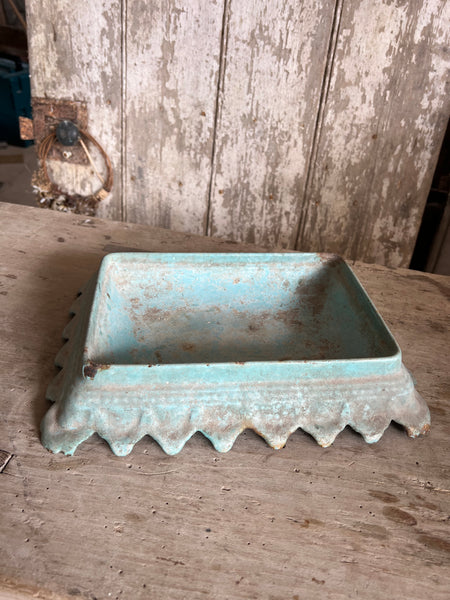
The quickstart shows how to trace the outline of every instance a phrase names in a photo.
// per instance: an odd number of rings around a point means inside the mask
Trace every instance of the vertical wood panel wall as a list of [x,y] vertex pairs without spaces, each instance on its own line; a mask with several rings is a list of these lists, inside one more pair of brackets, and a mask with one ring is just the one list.
[[[32,97],[86,101],[88,105],[89,131],[106,148],[115,172],[114,194],[100,209],[102,216],[118,220],[122,218],[122,170],[122,59],[121,2],[117,0],[103,0],[99,2],[59,0],[44,3],[40,0],[28,0],[26,6]],[[66,191],[86,194],[91,193],[98,183],[87,166],[65,164],[51,161],[55,179]]]
[[[157,3],[140,0],[102,0],[97,2],[57,0],[51,3],[27,0],[27,7],[33,96],[87,101],[90,131],[108,151],[113,163],[116,178],[112,196],[100,206],[100,216],[279,247],[336,252],[345,256],[397,266],[408,266],[449,111],[448,71],[450,4],[444,0],[323,0],[167,0]],[[88,166],[53,164],[58,179],[69,189],[87,191],[91,179]]]
[[450,14],[448,2],[382,2],[371,0],[361,0],[357,2],[343,2],[336,23],[337,35],[330,61],[330,77],[318,130],[310,181],[301,210],[301,220],[297,248],[313,248],[337,252],[346,256],[394,266],[408,266],[411,257],[423,210],[430,187],[449,111],[448,62],[444,57],[448,53]]
[[324,74],[333,14],[333,3],[312,1],[272,0],[264,2],[257,0],[239,2],[228,0],[226,4],[224,40],[222,58],[210,204],[209,233],[238,241],[255,242],[271,246],[294,247],[298,222],[300,202],[304,194],[307,169],[320,97],[321,84]]
[[172,0],[158,2],[128,1],[124,28],[126,39],[126,87],[125,91],[124,146],[125,153],[124,176],[124,216],[126,220],[200,234],[205,231],[209,199],[209,193],[223,9],[222,0],[192,0],[182,3]]

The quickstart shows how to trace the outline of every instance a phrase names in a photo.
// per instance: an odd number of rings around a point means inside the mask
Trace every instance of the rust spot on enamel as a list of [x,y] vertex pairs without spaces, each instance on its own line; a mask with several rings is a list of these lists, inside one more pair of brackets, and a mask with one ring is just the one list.
[[84,377],[91,379],[94,379],[98,371],[102,370],[106,370],[110,368],[111,365],[107,364],[99,364],[92,361],[88,361],[90,362],[84,366],[83,371]]

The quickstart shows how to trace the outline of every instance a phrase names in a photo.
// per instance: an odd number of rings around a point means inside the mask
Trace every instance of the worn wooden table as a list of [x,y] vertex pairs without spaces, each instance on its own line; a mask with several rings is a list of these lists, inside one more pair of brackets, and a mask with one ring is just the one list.
[[1,349],[1,404],[0,448],[14,455],[0,475],[2,494],[0,524],[0,598],[177,599],[188,598],[241,599],[380,598],[450,598],[450,514],[449,279],[358,263],[353,267],[403,349],[405,364],[414,372],[418,388],[432,409],[431,435],[411,441],[401,429],[392,424],[378,444],[368,445],[352,430],[346,429],[329,449],[322,449],[301,430],[292,435],[285,449],[274,451],[252,432],[243,433],[228,454],[218,454],[204,437],[197,433],[178,456],[166,456],[154,441],[145,437],[127,458],[117,458],[99,437],[89,439],[70,457],[49,454],[39,443],[39,423],[48,406],[44,390],[54,374],[53,358],[61,345],[61,332],[68,318],[67,311],[77,291],[98,266],[103,254],[116,250],[181,251],[243,251],[249,247],[169,231],[1,204],[1,274],[0,281]]

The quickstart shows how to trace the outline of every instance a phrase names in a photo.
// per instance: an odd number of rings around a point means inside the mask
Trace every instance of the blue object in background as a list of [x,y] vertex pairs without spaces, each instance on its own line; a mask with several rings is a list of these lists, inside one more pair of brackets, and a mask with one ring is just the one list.
[[28,64],[24,63],[17,57],[0,55],[0,141],[6,141],[8,144],[18,146],[29,146],[34,142],[21,140],[19,126],[19,116],[32,118],[29,70]]

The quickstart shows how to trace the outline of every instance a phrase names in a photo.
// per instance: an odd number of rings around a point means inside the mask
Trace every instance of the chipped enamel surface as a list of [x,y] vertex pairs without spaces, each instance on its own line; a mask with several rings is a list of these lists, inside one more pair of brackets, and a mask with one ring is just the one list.
[[62,369],[48,389],[47,395],[54,403],[42,422],[42,443],[51,451],[72,454],[79,444],[95,432],[108,441],[115,455],[127,455],[141,438],[150,434],[168,454],[177,453],[197,430],[203,433],[219,452],[229,451],[240,432],[249,427],[259,433],[273,448],[284,447],[290,434],[299,428],[311,434],[321,446],[329,446],[347,424],[360,433],[367,442],[377,442],[392,419],[404,426],[411,437],[429,430],[429,412],[402,363],[399,348],[348,266],[335,255],[297,254],[137,254],[111,254],[104,259],[98,276],[91,280],[73,306],[74,317],[63,332],[67,342],[55,360]]

